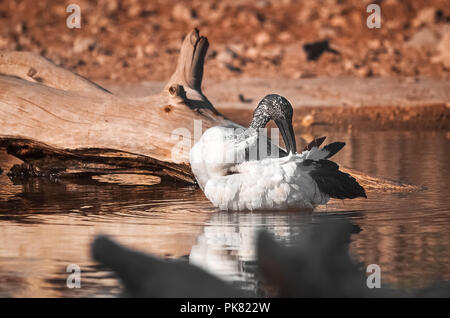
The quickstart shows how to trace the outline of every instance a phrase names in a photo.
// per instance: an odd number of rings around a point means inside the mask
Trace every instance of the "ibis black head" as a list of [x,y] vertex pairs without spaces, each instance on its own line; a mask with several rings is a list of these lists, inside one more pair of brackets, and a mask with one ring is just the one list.
[[259,103],[254,112],[252,121],[250,128],[258,129],[259,128],[264,128],[270,120],[274,120],[274,121],[280,130],[286,147],[287,153],[291,152],[296,153],[296,146],[295,137],[292,125],[293,108],[287,99],[277,94],[271,94],[264,97]]

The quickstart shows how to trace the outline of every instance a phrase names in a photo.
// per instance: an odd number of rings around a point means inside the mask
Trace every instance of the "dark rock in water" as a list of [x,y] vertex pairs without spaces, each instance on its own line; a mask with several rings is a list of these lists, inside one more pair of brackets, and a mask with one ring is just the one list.
[[[258,266],[259,272],[265,284],[278,293],[272,296],[295,297],[450,297],[450,282],[443,282],[424,289],[407,291],[394,289],[384,284],[379,288],[369,288],[367,284],[368,275],[365,267],[350,256],[349,247],[351,234],[360,233],[360,228],[350,223],[324,217],[317,223],[309,225],[302,233],[300,238],[289,247],[282,246],[267,233],[261,232],[257,242]],[[125,287],[124,296],[130,297],[236,297],[249,296],[209,273],[184,261],[166,260],[127,249],[105,237],[98,237],[91,246],[94,259],[116,272]]]
[[257,247],[258,257],[258,266],[263,277],[267,279],[270,285],[277,284],[280,297],[367,297],[376,296],[378,292],[366,288],[366,274],[362,264],[352,259],[349,253],[350,236],[354,232],[360,232],[352,224],[338,221],[325,220],[316,225],[310,225],[300,239],[291,247],[280,246],[268,233],[262,232],[259,238]]
[[117,273],[125,288],[123,296],[128,297],[182,297],[240,297],[249,296],[231,286],[227,283],[199,268],[191,265],[183,261],[162,259],[134,251],[121,246],[106,237],[99,237],[92,243],[92,253],[94,259],[110,268]]
[[308,43],[303,46],[303,48],[307,55],[307,59],[310,60],[316,60],[325,52],[329,52],[335,54],[340,54],[338,51],[333,49],[329,47],[329,41],[327,40],[323,40],[325,41],[320,41],[316,42]]

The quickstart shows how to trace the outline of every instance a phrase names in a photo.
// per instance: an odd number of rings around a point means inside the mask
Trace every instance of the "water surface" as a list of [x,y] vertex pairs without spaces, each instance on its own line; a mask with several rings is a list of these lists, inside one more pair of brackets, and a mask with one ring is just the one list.
[[[278,239],[288,243],[299,235],[305,226],[326,215],[350,220],[361,228],[361,232],[352,236],[351,250],[356,257],[367,264],[377,263],[382,269],[382,283],[390,283],[400,287],[419,287],[441,280],[450,280],[450,205],[448,165],[450,161],[450,137],[447,133],[427,132],[373,132],[348,134],[336,132],[329,141],[343,140],[348,144],[334,159],[341,165],[359,170],[376,177],[382,177],[423,186],[424,190],[406,193],[368,192],[368,198],[344,201],[334,200],[313,212],[220,212],[213,208],[196,187],[173,187],[134,182],[121,182],[120,178],[65,180],[54,182],[44,179],[12,182],[4,173],[0,178],[0,296],[60,297],[97,296],[116,296],[121,292],[118,282],[112,273],[94,263],[90,256],[89,246],[96,234],[108,234],[127,246],[165,257],[180,257],[201,266],[244,289],[259,292],[259,284],[256,272],[254,242],[258,230],[267,229]],[[82,286],[79,290],[66,288],[66,269],[69,264],[78,264],[82,271]],[[0,167],[6,170],[15,160],[1,152]]]

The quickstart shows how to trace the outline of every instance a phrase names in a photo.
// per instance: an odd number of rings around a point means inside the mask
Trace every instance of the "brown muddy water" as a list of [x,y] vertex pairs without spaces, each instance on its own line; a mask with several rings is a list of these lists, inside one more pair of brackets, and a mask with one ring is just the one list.
[[[348,144],[334,160],[344,166],[356,169],[375,177],[382,177],[422,186],[423,190],[405,193],[369,192],[368,198],[344,201],[334,200],[312,212],[242,212],[238,213],[220,212],[214,209],[196,187],[172,187],[157,185],[145,185],[139,177],[129,178],[112,177],[94,180],[86,179],[53,181],[42,179],[12,182],[4,172],[0,177],[0,290],[0,296],[26,297],[81,297],[116,296],[120,294],[120,286],[113,274],[91,261],[89,246],[96,234],[107,234],[127,246],[164,257],[177,257],[198,265],[244,289],[259,292],[259,284],[256,269],[254,243],[257,232],[262,229],[270,231],[281,241],[288,243],[300,234],[304,226],[326,215],[350,220],[361,228],[361,232],[352,236],[351,251],[360,260],[368,264],[378,264],[381,268],[382,284],[390,283],[403,288],[420,287],[442,280],[450,280],[450,199],[449,190],[450,134],[443,132],[404,132],[328,133],[331,141],[342,140]],[[69,289],[66,285],[68,264],[78,264],[81,268],[81,289]],[[2,153],[0,157],[0,165],[5,171],[11,164],[11,158]]]

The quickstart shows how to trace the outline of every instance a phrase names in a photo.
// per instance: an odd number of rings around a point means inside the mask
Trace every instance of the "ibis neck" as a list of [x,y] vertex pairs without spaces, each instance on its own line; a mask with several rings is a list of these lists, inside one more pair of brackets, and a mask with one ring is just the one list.
[[256,116],[254,117],[253,117],[252,121],[249,127],[249,128],[258,129],[266,127],[267,124],[270,120],[270,118],[263,116]]

